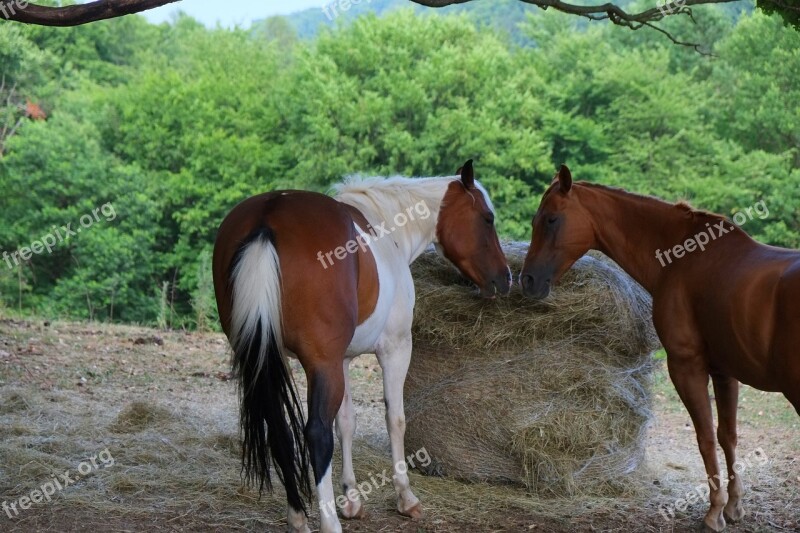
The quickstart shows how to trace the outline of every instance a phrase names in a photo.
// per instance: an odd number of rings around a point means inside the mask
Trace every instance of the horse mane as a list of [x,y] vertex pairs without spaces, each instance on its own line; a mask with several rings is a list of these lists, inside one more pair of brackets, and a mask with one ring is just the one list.
[[[425,200],[429,208],[438,210],[438,205],[442,200],[447,186],[452,181],[457,180],[458,176],[444,177],[418,178],[410,178],[401,176],[383,177],[368,177],[361,175],[352,175],[346,177],[341,183],[335,184],[331,187],[335,198],[346,203],[352,201],[362,203],[366,201],[372,204],[375,210],[386,217],[390,217],[421,200]],[[398,211],[399,206],[403,207]]]
[[[684,216],[698,223],[715,222],[723,221],[731,223],[731,220],[727,217],[707,210],[699,209],[692,207],[688,201],[684,200],[672,203],[653,196],[638,194],[621,188],[582,181],[576,182],[576,184],[590,188],[603,190],[642,200],[648,203],[659,206],[663,208],[671,208],[675,209]],[[732,224],[735,230],[743,232],[736,224]]]
[[[331,187],[335,199],[359,209],[372,224],[390,220],[398,213],[404,213],[422,200],[430,212],[428,219],[437,220],[442,200],[449,184],[453,181],[458,180],[459,176],[416,178],[398,176],[388,177],[366,177],[362,175],[351,175],[342,182]],[[414,218],[409,220],[407,225],[423,233],[432,232],[431,225],[420,219],[419,213],[415,213]]]
[[729,218],[711,211],[694,208],[685,200],[684,201],[680,201],[674,204],[675,207],[682,210],[687,213],[687,215],[699,220],[706,221],[712,220],[717,221],[723,220],[727,222],[731,222]]
[[342,196],[364,194],[372,197],[402,194],[406,191],[413,189],[420,195],[432,197],[442,190],[442,185],[458,179],[458,176],[438,177],[418,177],[412,178],[401,176],[384,177],[380,176],[365,176],[361,174],[353,174],[345,177],[341,183],[333,184],[331,188],[337,198]]

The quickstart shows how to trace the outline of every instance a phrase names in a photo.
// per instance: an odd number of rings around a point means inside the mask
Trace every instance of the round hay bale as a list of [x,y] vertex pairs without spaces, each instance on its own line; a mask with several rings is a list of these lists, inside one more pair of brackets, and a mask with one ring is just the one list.
[[[651,297],[616,265],[601,256],[586,256],[577,262],[544,302],[524,298],[517,286],[510,296],[491,301],[478,299],[452,267],[432,251],[422,255],[413,265],[417,299],[413,329],[414,349],[405,389],[407,422],[406,445],[408,452],[425,448],[433,460],[425,473],[473,481],[520,484],[535,493],[559,496],[616,494],[630,487],[631,475],[643,461],[645,429],[651,417],[649,383],[653,364],[650,355],[659,345],[651,320]],[[519,273],[528,245],[516,242],[504,246],[513,273]]]

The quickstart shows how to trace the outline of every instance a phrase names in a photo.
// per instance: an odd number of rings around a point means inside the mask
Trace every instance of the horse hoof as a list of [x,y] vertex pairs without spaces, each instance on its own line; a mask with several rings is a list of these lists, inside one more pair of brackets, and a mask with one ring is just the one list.
[[342,515],[345,519],[352,520],[359,520],[365,518],[366,514],[365,507],[361,499],[356,501],[348,501],[345,505],[341,510]]
[[731,522],[738,522],[742,520],[746,514],[743,506],[741,502],[737,502],[734,506],[729,504],[724,508],[724,515],[725,519]]
[[421,519],[424,515],[422,508],[420,503],[418,503],[413,506],[407,510],[399,510],[399,513],[404,516],[414,519]]
[[711,519],[708,517],[705,518],[702,527],[702,531],[706,532],[710,532],[719,533],[725,529],[726,525],[724,518],[720,515],[716,520]]

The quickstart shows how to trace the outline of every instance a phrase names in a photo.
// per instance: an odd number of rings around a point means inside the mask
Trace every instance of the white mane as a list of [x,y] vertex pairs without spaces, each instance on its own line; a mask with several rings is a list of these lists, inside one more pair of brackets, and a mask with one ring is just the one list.
[[[385,229],[395,228],[390,235],[374,243],[389,253],[394,246],[387,246],[393,242],[402,248],[407,260],[412,262],[435,238],[435,231],[442,201],[449,184],[460,178],[456,176],[427,178],[410,178],[397,176],[388,178],[355,176],[348,176],[343,182],[334,186],[335,199],[358,209],[373,226],[378,226],[385,222]],[[408,215],[408,222],[401,227],[394,223],[395,216]],[[415,206],[428,213],[424,218],[415,210]]]
[[[435,238],[435,230],[443,198],[450,183],[459,180],[459,176],[412,178],[398,176],[390,177],[366,177],[359,175],[353,175],[332,187],[335,199],[358,209],[373,226],[386,222],[386,229],[394,227],[394,217],[400,214],[414,214],[404,226],[392,232],[392,237],[383,240],[393,241],[405,251],[409,262],[418,256]],[[412,209],[423,202],[430,214],[422,219],[419,213]],[[494,211],[492,203],[486,190],[476,180],[475,185],[482,192],[489,207]]]

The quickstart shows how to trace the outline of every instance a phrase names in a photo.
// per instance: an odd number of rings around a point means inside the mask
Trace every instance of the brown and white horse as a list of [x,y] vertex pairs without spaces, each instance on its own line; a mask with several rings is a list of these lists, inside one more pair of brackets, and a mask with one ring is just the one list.
[[[737,437],[736,420],[739,381],[761,390],[782,392],[800,413],[800,252],[760,244],[721,216],[603,186],[573,181],[570,172],[564,165],[544,195],[533,221],[532,241],[520,276],[524,294],[542,299],[573,263],[590,249],[599,250],[615,261],[653,296],[653,323],[667,354],[668,373],[692,419],[709,482],[710,506],[703,523],[715,532],[725,528],[725,517],[734,522],[744,517],[742,480],[735,470]],[[725,454],[728,474],[728,495],[724,491],[714,443],[714,425],[708,391],[709,376],[714,386],[719,422],[716,436]]]
[[[410,488],[405,466],[403,388],[411,354],[411,328],[415,294],[409,266],[431,243],[465,276],[475,283],[485,298],[510,291],[511,276],[494,228],[494,211],[487,193],[474,178],[471,160],[460,170],[460,176],[412,179],[398,177],[388,178],[352,179],[336,187],[335,197],[304,191],[277,191],[254,196],[237,205],[221,224],[214,248],[213,270],[216,298],[222,325],[234,351],[233,368],[240,387],[240,421],[243,434],[243,469],[246,479],[271,489],[270,461],[287,490],[289,528],[293,531],[308,531],[306,502],[312,501],[308,464],[313,468],[323,532],[342,531],[333,501],[341,502],[342,516],[349,518],[364,516],[352,463],[352,444],[356,421],[348,380],[349,360],[363,353],[375,353],[383,371],[384,396],[399,513],[413,517],[422,516],[419,501]],[[287,356],[298,358],[308,379],[307,424],[286,361]],[[343,456],[342,485],[346,499],[335,500],[331,472],[334,418]]]

